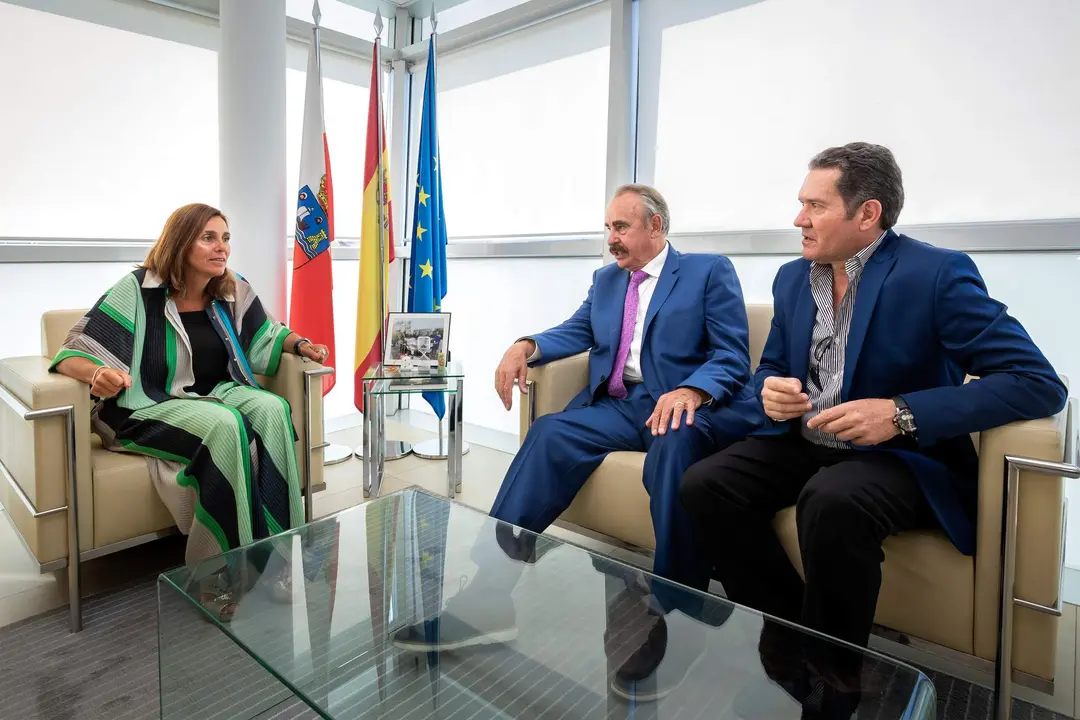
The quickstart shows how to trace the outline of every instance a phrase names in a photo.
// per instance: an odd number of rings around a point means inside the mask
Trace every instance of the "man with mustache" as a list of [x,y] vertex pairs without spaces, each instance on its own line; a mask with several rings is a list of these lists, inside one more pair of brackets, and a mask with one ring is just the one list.
[[[654,573],[697,589],[707,589],[710,570],[677,498],[682,475],[692,464],[752,431],[757,403],[751,387],[747,316],[739,281],[729,259],[716,255],[682,255],[666,241],[670,223],[667,203],[656,189],[643,185],[624,185],[617,190],[606,212],[607,243],[615,262],[596,271],[587,298],[574,315],[559,326],[518,341],[507,350],[496,371],[495,388],[509,411],[515,383],[524,393],[528,368],[589,351],[589,383],[563,412],[542,416],[533,424],[506,475],[490,513],[495,519],[541,533],[568,507],[583,484],[611,451],[646,452],[643,481],[648,492],[656,542]],[[451,601],[442,616],[440,648],[459,647],[508,639],[514,635],[514,613],[508,597],[522,568],[498,559],[475,559],[480,569],[472,584]],[[696,612],[654,587],[653,628],[645,645],[626,662],[616,679],[616,691],[630,696],[635,683],[653,674],[669,644],[663,615],[676,608],[691,616]],[[515,537],[508,526],[500,526],[499,544],[517,560],[535,560],[534,536]],[[694,636],[681,645],[696,647],[691,661],[701,656],[700,631],[688,629]],[[403,643],[426,648],[418,630]]]

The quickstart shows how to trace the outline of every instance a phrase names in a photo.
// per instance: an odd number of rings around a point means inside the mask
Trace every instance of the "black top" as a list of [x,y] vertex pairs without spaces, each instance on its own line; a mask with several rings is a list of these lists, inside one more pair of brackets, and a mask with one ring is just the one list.
[[201,396],[208,395],[218,383],[231,379],[228,368],[229,358],[226,346],[214,327],[209,316],[205,310],[179,313],[189,338],[192,350],[195,383],[183,389]]

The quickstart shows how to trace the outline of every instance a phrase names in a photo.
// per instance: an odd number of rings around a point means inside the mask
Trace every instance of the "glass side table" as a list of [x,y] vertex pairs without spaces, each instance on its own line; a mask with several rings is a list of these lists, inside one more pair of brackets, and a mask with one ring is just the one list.
[[452,499],[461,488],[464,444],[461,425],[464,371],[460,363],[452,362],[441,368],[421,369],[406,369],[379,365],[368,371],[363,379],[364,408],[374,408],[374,412],[364,413],[363,432],[363,487],[365,497],[379,497],[384,475],[385,420],[384,401],[387,396],[404,395],[419,395],[426,392],[441,392],[447,395],[448,438],[447,447],[448,487],[447,496]]

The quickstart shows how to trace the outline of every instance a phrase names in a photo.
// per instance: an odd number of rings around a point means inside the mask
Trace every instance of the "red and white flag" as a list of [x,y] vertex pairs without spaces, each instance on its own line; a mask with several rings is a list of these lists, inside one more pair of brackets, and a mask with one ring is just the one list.
[[[308,60],[293,261],[293,274],[289,323],[290,329],[317,344],[325,344],[329,350],[325,365],[336,368],[336,354],[332,294],[333,288],[330,246],[334,239],[333,196],[329,151],[325,133],[319,48],[317,41],[312,43]],[[323,376],[323,394],[328,393],[335,384],[335,374]]]

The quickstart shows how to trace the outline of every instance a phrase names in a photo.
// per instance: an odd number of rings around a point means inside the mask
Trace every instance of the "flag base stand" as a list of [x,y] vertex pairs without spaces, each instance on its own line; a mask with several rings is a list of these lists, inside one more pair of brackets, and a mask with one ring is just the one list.
[[[413,450],[413,446],[406,442],[389,440],[390,441],[384,441],[383,460],[388,461],[400,459],[412,454]],[[358,446],[353,450],[353,454],[358,458],[363,459],[364,455],[364,450],[362,446]]]
[[353,450],[346,446],[338,444],[329,444],[324,450],[324,466],[335,465],[346,461],[353,457]]
[[[413,454],[422,459],[435,460],[447,459],[448,456],[449,444],[440,438],[433,438],[414,444],[412,447]],[[470,448],[470,444],[462,440],[462,455],[468,454]]]

